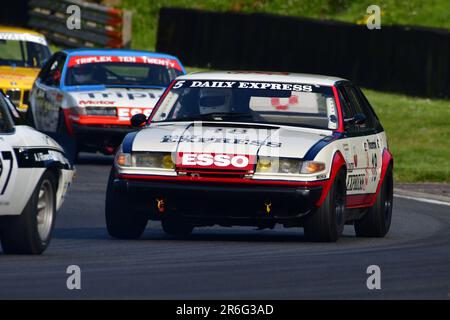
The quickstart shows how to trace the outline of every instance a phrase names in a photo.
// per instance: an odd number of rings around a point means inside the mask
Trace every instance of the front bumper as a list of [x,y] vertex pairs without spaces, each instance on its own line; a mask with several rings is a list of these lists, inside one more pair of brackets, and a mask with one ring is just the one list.
[[108,153],[112,153],[122,142],[126,134],[137,129],[130,126],[108,125],[84,125],[73,122],[72,127],[73,136],[77,141],[80,151],[89,151],[93,152],[100,151]]
[[[301,186],[255,185],[235,183],[223,183],[175,181],[146,181],[127,179],[117,177],[113,181],[114,194],[121,198],[116,200],[137,211],[147,214],[151,220],[160,220],[170,215],[180,216],[198,225],[211,225],[215,224],[228,225],[255,225],[279,223],[290,224],[297,224],[302,221],[303,217],[315,209],[315,205],[321,196],[322,192],[322,186],[313,186],[307,187]],[[158,201],[163,200],[163,209],[158,208]]]

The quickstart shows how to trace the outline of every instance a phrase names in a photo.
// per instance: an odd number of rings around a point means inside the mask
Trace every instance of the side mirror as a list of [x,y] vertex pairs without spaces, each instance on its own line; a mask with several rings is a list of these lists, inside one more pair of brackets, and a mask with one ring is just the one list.
[[144,114],[140,113],[142,114],[136,114],[132,116],[130,121],[132,126],[135,127],[139,127],[143,125],[147,120],[147,118]]
[[365,123],[366,121],[366,116],[364,114],[360,113],[354,116],[354,123],[357,125],[361,125]]
[[364,114],[360,113],[359,113],[354,116],[354,117],[346,119],[344,119],[344,120],[345,125],[361,125],[365,123],[366,121],[366,117]]

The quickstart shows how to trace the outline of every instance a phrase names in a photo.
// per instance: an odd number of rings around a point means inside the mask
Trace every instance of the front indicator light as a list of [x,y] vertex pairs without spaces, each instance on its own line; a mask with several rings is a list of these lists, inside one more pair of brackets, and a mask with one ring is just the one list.
[[118,153],[115,161],[117,165],[124,167],[130,167],[131,165],[131,155],[128,153]]
[[308,174],[314,174],[325,170],[325,163],[321,162],[313,161],[308,161],[304,162],[301,169],[301,173]]
[[162,165],[163,168],[168,169],[173,169],[175,168],[175,164],[172,159],[172,156],[169,154],[163,156]]

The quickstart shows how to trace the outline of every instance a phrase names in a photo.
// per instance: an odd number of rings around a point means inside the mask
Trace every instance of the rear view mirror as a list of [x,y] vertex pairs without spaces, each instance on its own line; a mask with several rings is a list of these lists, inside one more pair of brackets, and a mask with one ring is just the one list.
[[140,113],[142,114],[136,114],[132,116],[130,121],[132,126],[135,127],[139,127],[143,125],[147,120],[147,118],[144,114]]

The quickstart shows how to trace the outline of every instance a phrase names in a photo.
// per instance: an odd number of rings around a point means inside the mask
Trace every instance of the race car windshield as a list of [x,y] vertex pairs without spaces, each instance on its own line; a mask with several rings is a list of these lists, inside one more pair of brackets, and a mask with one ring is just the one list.
[[175,83],[171,90],[163,100],[152,118],[151,122],[194,121],[224,121],[286,125],[310,127],[324,129],[337,129],[338,125],[337,114],[333,92],[331,87],[296,83],[244,82],[240,81],[190,81],[180,80]]
[[114,61],[112,58],[112,62],[95,62],[75,64],[69,63],[69,67],[66,76],[65,85],[70,86],[94,85],[117,86],[138,86],[149,87],[153,86],[160,87],[167,87],[175,78],[183,73],[181,68],[158,64]]
[[0,38],[0,66],[25,67],[37,68],[41,68],[45,62],[51,55],[50,51],[47,46],[38,43],[25,41],[11,40],[5,40]]

